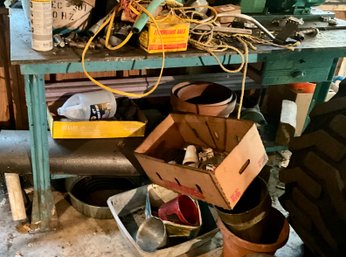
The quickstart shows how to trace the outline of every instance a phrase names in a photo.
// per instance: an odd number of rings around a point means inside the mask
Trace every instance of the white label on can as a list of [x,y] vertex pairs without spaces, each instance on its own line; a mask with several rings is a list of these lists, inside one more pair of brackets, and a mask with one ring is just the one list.
[[40,51],[48,51],[53,48],[52,31],[52,15],[51,0],[31,0],[30,3],[31,13],[32,35],[32,49]]

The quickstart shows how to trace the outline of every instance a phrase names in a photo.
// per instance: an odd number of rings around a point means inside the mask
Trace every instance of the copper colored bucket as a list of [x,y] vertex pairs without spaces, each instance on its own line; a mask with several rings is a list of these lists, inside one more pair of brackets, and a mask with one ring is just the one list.
[[265,244],[253,243],[240,238],[233,233],[225,226],[223,222],[219,219],[217,223],[219,228],[223,235],[224,242],[223,247],[223,257],[242,257],[248,254],[258,253],[269,254],[274,255],[277,249],[281,248],[287,242],[289,234],[289,225],[285,217],[279,211],[273,208],[268,218],[269,219],[268,226],[266,229],[268,239],[266,240],[272,242]]
[[173,111],[185,113],[194,113],[202,115],[212,116],[227,117],[232,113],[235,107],[236,103],[236,95],[233,91],[226,87],[222,85],[214,83],[208,82],[183,82],[173,86],[171,93],[171,103]]
[[266,243],[266,228],[268,225],[269,220],[267,217],[271,212],[271,199],[265,181],[258,176],[249,186],[233,210],[226,210],[219,208],[216,209],[220,218],[226,226],[229,229],[236,235],[245,240],[255,243]]

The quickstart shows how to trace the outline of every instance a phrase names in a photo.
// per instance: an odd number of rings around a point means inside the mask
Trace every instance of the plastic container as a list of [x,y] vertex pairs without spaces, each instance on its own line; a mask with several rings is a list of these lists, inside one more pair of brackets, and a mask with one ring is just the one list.
[[188,225],[192,225],[194,226],[199,225],[199,214],[198,209],[196,205],[192,199],[188,196],[184,195],[179,195],[179,196],[164,204],[158,209],[158,213],[159,217],[163,220],[168,220],[179,224]]
[[[147,186],[147,193],[145,210],[145,214],[146,218],[154,217],[159,215],[158,213],[159,207],[166,203],[167,203],[179,195],[175,192],[155,184],[152,184]],[[196,226],[188,225],[184,225],[173,222],[172,221],[164,220],[163,221],[167,230],[167,233],[170,238],[175,237],[184,237],[188,240],[197,236],[203,224],[202,223],[201,209],[197,200],[193,200],[194,205],[196,205],[198,213],[198,225]]]
[[314,83],[306,82],[302,82],[300,83],[294,83],[289,85],[290,88],[298,92],[303,93],[314,93],[316,86],[316,84]]
[[119,230],[129,244],[131,249],[135,254],[135,256],[150,257],[176,257],[188,252],[210,242],[215,237],[218,230],[211,212],[208,205],[201,202],[200,204],[202,219],[202,226],[195,238],[188,240],[184,238],[169,238],[173,241],[168,241],[166,247],[157,250],[153,252],[149,252],[142,249],[135,240],[139,227],[145,220],[145,209],[147,190],[147,186],[143,186],[138,188],[122,193],[110,197],[107,202],[110,209],[117,224]]
[[57,109],[57,113],[70,119],[75,120],[101,120],[113,118],[116,112],[117,107],[115,98],[113,93],[103,90],[98,91],[83,93],[78,93],[71,96],[61,107]]

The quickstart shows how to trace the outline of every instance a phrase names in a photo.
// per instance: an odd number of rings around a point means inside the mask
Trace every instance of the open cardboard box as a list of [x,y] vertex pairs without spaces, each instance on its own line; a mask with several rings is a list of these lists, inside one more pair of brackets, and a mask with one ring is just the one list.
[[[256,126],[253,122],[216,117],[204,116],[189,114],[170,114],[164,121],[157,126],[154,130],[135,151],[135,155],[146,173],[153,182],[162,186],[221,207],[227,209],[232,209],[240,199],[245,190],[265,165],[268,159],[262,142],[258,132]],[[218,167],[212,172],[192,167],[175,164],[170,164],[165,161],[167,155],[174,150],[181,149],[190,144],[197,145],[203,147],[209,147],[221,152],[227,152],[228,154]]]
[[94,138],[113,138],[136,137],[143,137],[145,133],[145,129],[147,120],[143,112],[137,107],[136,115],[136,120],[108,120],[86,121],[79,121],[69,120],[63,117],[57,115],[57,107],[54,103],[48,106],[47,111],[48,120],[50,131],[52,138],[57,139],[71,139]]

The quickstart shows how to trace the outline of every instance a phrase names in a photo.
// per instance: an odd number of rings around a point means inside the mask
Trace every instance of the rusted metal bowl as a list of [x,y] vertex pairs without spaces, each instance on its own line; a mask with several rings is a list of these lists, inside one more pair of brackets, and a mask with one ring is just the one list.
[[267,239],[265,241],[268,243],[255,243],[245,240],[241,238],[236,235],[225,226],[225,225],[220,218],[217,223],[220,230],[223,235],[223,257],[243,257],[248,255],[246,254],[253,254],[258,253],[272,255],[280,248],[285,245],[288,239],[289,233],[290,228],[287,220],[283,214],[275,208],[271,207],[270,216],[268,217],[270,221],[266,230],[266,235]]
[[208,82],[183,82],[173,86],[171,93],[171,103],[173,111],[187,113],[194,113],[203,115],[224,117],[228,117],[233,111],[235,107],[236,103],[236,94],[230,89],[226,87],[219,84]]
[[266,232],[264,229],[269,221],[267,217],[270,213],[271,209],[271,199],[265,181],[258,176],[250,185],[242,197],[233,210],[225,210],[221,208],[216,208],[219,216],[228,228],[235,234],[241,238],[254,243],[262,243]]
[[112,215],[110,210],[107,204],[107,199],[112,196],[125,191],[135,188],[137,186],[132,182],[125,178],[114,177],[96,176],[88,176],[84,177],[75,177],[66,179],[65,183],[65,187],[69,195],[70,200],[73,207],[78,211],[86,216],[99,219],[112,219]]

